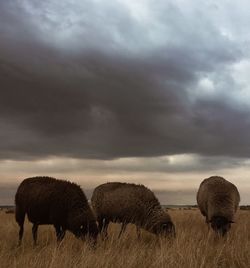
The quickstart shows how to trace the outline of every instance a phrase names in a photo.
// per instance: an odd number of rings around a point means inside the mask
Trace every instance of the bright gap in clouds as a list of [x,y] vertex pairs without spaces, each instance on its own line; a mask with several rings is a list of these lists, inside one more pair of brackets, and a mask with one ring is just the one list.
[[245,59],[236,63],[230,67],[233,79],[234,79],[234,83],[236,84],[233,96],[236,99],[246,105],[248,105],[248,109],[250,109],[250,75],[249,77],[250,69],[250,60],[246,59]]
[[[164,205],[167,201],[173,204],[196,204],[196,193],[200,183],[204,179],[213,175],[221,175],[237,185],[242,195],[242,205],[250,202],[248,191],[250,191],[250,183],[248,179],[250,175],[250,171],[248,170],[249,160],[242,161],[241,159],[217,159],[185,154],[185,155],[166,156],[150,158],[125,158],[107,161],[103,160],[84,160],[69,158],[51,158],[35,161],[0,161],[1,177],[1,183],[0,187],[8,185],[11,192],[24,179],[31,176],[44,175],[53,176],[57,178],[66,179],[79,183],[83,188],[90,195],[93,189],[99,184],[110,181],[122,181],[136,183],[142,183],[154,191]],[[9,195],[9,200],[13,200],[13,196]],[[10,185],[14,186],[11,189]]]

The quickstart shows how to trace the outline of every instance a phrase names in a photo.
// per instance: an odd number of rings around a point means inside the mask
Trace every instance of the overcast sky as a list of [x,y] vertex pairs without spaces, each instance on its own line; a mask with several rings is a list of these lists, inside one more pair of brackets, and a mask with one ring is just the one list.
[[195,204],[195,195],[201,181],[214,174],[223,176],[237,185],[242,196],[242,203],[250,203],[250,32],[250,3],[246,1],[208,1],[204,2],[183,0],[164,1],[140,0],[136,1],[66,0],[13,0],[0,2],[0,203],[13,203],[13,198],[17,185],[26,177],[37,175],[48,175],[79,182],[88,195],[98,184],[108,181],[126,181],[143,183],[154,190],[162,203],[177,204]]

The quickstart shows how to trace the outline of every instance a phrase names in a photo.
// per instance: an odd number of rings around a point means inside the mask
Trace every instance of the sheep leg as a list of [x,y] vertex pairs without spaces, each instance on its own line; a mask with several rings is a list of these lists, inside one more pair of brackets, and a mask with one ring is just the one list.
[[23,233],[24,229],[23,225],[24,224],[20,225],[19,236],[18,246],[20,246],[22,241]]
[[125,231],[127,224],[126,223],[122,223],[122,225],[119,233],[118,238],[119,239],[124,231]]
[[38,224],[34,223],[32,229],[33,238],[34,242],[34,247],[37,243],[37,236]]
[[18,246],[22,245],[21,244],[24,230],[24,225],[25,213],[22,212],[19,208],[20,207],[16,207],[16,213],[15,211],[16,220],[20,228],[19,231],[19,237]]
[[106,219],[104,219],[103,224],[103,226],[102,230],[104,231],[102,231],[105,238],[108,236],[107,229],[108,229],[109,221]]
[[103,218],[99,218],[97,219],[98,223],[98,227],[100,234],[103,230],[103,223],[104,219]]
[[99,218],[97,219],[98,223],[98,227],[99,231],[101,234],[102,239],[105,239],[108,235],[107,231],[109,223],[109,220],[108,220],[104,218]]

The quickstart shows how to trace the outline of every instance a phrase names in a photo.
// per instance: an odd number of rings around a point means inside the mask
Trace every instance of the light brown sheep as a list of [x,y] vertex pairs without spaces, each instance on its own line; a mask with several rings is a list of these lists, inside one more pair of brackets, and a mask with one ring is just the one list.
[[142,228],[157,235],[162,234],[166,234],[175,235],[175,227],[169,215],[162,207],[152,191],[142,185],[131,184],[129,183],[112,182],[103,184],[95,188],[91,200],[99,225],[99,231],[103,231],[104,235],[107,236],[107,229],[110,221],[122,223],[122,227],[120,232],[119,237],[125,229],[128,223],[132,223],[136,225],[137,229]]
[[234,221],[234,217],[239,205],[240,200],[240,196],[236,186],[230,182],[221,177],[217,176],[213,176],[204,180],[203,180],[201,184],[197,193],[197,203],[202,215],[206,217],[206,222],[211,225],[212,229],[217,233],[223,236],[228,232],[231,227],[231,225]]

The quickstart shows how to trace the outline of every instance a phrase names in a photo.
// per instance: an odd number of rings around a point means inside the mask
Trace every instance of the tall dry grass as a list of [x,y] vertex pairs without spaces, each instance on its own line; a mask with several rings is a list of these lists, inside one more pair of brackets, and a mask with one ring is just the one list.
[[250,267],[250,211],[239,211],[238,216],[237,223],[234,224],[230,233],[225,239],[216,239],[213,232],[209,231],[203,219],[198,210],[187,211],[171,210],[170,213],[176,226],[177,236],[173,242],[163,239],[159,240],[154,236],[144,231],[139,241],[137,238],[134,225],[129,226],[122,238],[118,240],[117,237],[119,229],[119,224],[112,224],[109,229],[109,239],[103,242],[99,240],[96,250],[92,250],[84,243],[78,240],[68,232],[61,245],[57,245],[53,228],[49,226],[40,226],[38,232],[38,246],[33,248],[31,232],[31,225],[26,221],[23,243],[21,247],[17,247],[18,227],[15,222],[13,214],[6,214],[0,211],[0,267],[56,267],[60,268],[77,267],[146,267],[200,267]]

